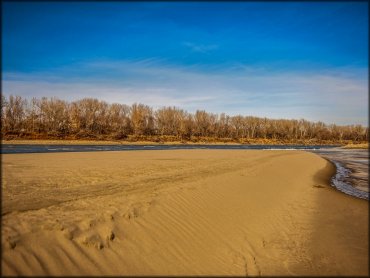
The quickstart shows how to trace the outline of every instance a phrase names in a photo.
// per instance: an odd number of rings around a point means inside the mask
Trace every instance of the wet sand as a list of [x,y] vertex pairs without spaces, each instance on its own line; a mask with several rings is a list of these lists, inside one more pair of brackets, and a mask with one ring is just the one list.
[[159,151],[21,154],[2,155],[2,275],[265,275],[368,275],[368,202],[343,194],[330,187],[329,181],[334,172],[333,165],[316,154],[300,151],[212,150],[173,150]]

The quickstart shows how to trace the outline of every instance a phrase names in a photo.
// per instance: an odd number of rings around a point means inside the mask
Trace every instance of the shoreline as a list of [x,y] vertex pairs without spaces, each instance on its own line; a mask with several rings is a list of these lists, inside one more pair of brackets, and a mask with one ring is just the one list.
[[3,249],[2,270],[4,275],[233,275],[281,275],[368,275],[368,202],[341,193],[330,185],[329,181],[335,170],[331,163],[315,153],[299,151],[274,151],[174,150],[166,151],[72,153],[54,153],[3,155],[3,193],[2,197],[3,221],[2,245]]
[[200,145],[204,144],[215,145],[242,145],[241,143],[231,142],[187,142],[175,141],[165,142],[143,141],[133,141],[135,142],[127,141],[113,141],[109,140],[105,141],[93,140],[2,140],[2,144],[18,144],[41,145]]
[[367,143],[351,144],[331,142],[322,142],[322,143],[307,141],[309,142],[287,142],[270,140],[258,139],[252,139],[248,141],[242,142],[234,142],[210,141],[165,141],[161,142],[155,141],[136,141],[114,140],[66,140],[62,139],[58,140],[49,139],[45,140],[41,139],[15,139],[11,140],[2,140],[0,144],[19,144],[42,145],[291,145],[314,146],[322,145],[333,146],[337,146],[342,148],[361,149],[366,149],[369,147]]
[[352,184],[348,183],[343,180],[351,169],[347,168],[341,163],[330,159],[320,155],[323,159],[327,160],[335,169],[335,172],[330,179],[330,186],[334,188],[338,191],[344,194],[352,197],[369,201],[369,192],[364,190],[359,189],[355,186]]
[[345,194],[369,201],[368,170],[368,163],[364,162],[367,158],[368,152],[363,149],[354,149],[342,148],[342,152],[334,149],[330,151],[326,150],[314,152],[331,163],[332,163],[336,170],[335,174],[331,179],[331,185],[339,191]]
[[349,144],[342,147],[345,149],[369,149],[369,143],[363,143],[359,144]]

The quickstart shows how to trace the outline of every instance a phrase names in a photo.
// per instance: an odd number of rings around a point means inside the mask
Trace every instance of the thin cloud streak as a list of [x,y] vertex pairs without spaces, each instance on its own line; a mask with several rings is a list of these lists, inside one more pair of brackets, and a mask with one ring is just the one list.
[[31,74],[11,73],[3,73],[3,91],[6,96],[12,94],[28,97],[57,96],[62,99],[73,100],[89,97],[98,98],[110,102],[124,103],[129,105],[136,102],[147,104],[155,108],[166,106],[176,106],[191,112],[201,109],[215,113],[225,112],[230,115],[239,114],[273,118],[303,118],[314,121],[322,121],[327,123],[348,124],[360,124],[367,125],[367,114],[368,92],[367,69],[353,69],[348,68],[341,71],[337,69],[315,72],[272,71],[261,68],[256,69],[245,67],[206,70],[200,66],[183,67],[167,64],[155,58],[145,60],[111,62],[105,61],[87,63],[59,69],[48,73],[39,72]]
[[184,42],[183,45],[189,48],[191,51],[196,52],[203,53],[205,54],[210,52],[210,51],[218,49],[219,46],[215,44],[206,44],[208,45],[203,44],[199,44],[188,42]]

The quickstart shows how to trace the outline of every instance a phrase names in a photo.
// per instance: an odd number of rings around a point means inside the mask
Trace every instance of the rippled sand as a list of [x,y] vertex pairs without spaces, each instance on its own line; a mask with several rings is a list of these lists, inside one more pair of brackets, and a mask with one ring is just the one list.
[[334,171],[332,164],[312,153],[296,151],[216,150],[177,150],[169,151],[94,152],[88,153],[22,154],[2,155],[2,274],[41,275],[326,275],[368,275],[368,202],[345,195],[330,187],[329,180]]

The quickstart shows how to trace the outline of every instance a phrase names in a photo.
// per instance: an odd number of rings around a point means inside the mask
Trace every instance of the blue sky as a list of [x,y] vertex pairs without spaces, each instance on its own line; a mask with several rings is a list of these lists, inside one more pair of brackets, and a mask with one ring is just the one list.
[[166,105],[177,106],[192,112],[198,109],[219,113],[250,115],[274,118],[301,118],[329,123],[368,125],[368,2],[362,2],[184,2],[26,2],[3,2],[2,17],[2,67],[3,73],[2,88],[5,95],[13,94],[28,97],[56,96],[68,100],[93,97],[107,101],[129,104],[140,102],[156,108]]

